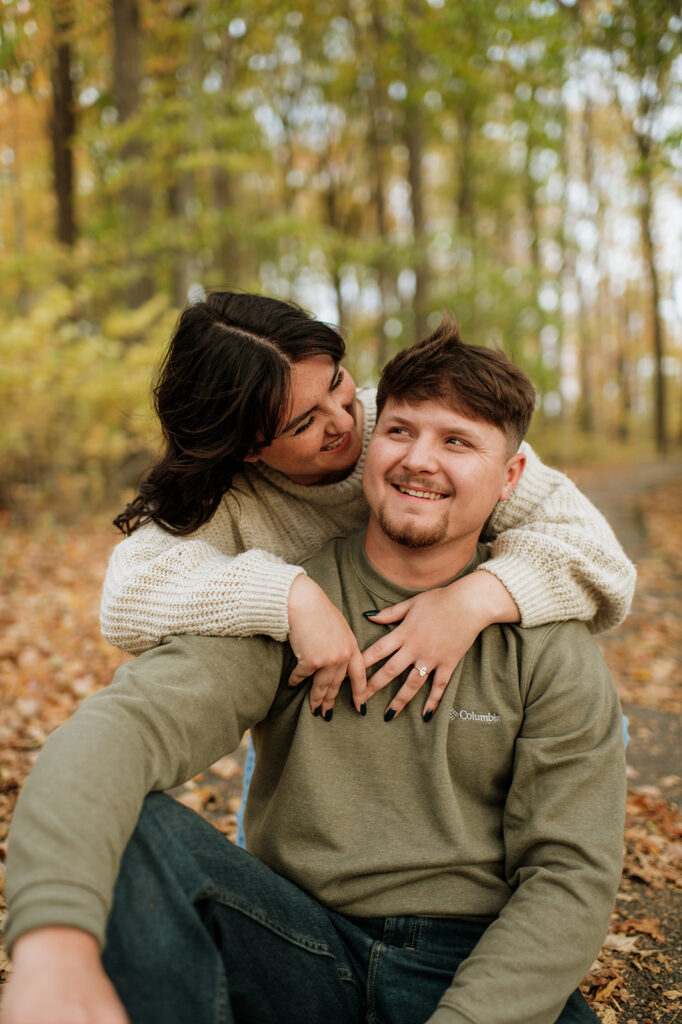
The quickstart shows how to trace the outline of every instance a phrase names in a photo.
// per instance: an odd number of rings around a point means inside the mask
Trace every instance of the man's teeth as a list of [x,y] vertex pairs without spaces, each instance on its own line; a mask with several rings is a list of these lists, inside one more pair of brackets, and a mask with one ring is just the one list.
[[438,493],[422,491],[405,487],[396,484],[398,490],[402,493],[412,496],[429,499],[430,500],[439,500],[446,496]]

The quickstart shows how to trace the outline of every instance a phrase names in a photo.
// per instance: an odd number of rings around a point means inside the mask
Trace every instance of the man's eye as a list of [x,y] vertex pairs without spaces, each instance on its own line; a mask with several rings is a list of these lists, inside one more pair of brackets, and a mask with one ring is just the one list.
[[447,444],[456,447],[465,447],[466,443],[461,438],[453,437],[447,439]]
[[297,427],[294,431],[292,436],[296,436],[302,433],[306,430],[312,425],[314,418],[315,417],[311,415],[306,421]]

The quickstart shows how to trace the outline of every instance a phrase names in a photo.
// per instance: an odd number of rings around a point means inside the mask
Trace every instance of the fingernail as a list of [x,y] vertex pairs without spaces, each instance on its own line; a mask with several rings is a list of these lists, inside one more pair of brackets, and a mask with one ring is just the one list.
[[333,712],[333,708],[329,708],[324,714],[323,717],[326,722],[330,722],[332,719]]
[[366,702],[363,702],[360,707],[360,715],[365,716],[367,712],[367,707]]
[[362,613],[364,617],[369,618],[378,614],[379,614],[379,610],[375,609],[371,609],[373,610],[366,611]]
[[320,716],[322,713],[321,706],[319,705],[314,709],[313,714],[315,717]]
[[429,722],[433,715],[433,710],[429,710],[424,713],[423,718],[424,722]]
[[395,709],[389,708],[384,714],[384,721],[389,722],[395,717],[396,713]]

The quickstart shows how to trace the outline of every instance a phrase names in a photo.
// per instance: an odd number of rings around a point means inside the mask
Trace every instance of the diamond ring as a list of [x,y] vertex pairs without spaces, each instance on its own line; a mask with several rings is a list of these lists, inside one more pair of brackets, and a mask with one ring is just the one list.
[[429,670],[425,667],[423,666],[416,669],[418,673],[422,678],[427,675],[428,671]]

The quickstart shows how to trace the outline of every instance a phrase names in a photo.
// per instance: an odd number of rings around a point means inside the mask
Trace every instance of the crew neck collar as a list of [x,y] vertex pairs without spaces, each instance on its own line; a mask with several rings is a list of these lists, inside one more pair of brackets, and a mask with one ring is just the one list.
[[[419,594],[423,590],[408,588],[393,582],[378,572],[370,562],[365,550],[365,528],[352,535],[349,540],[350,558],[357,576],[370,591],[388,604],[394,604]],[[486,545],[478,543],[472,557],[459,573],[438,586],[444,587],[475,570],[487,557]]]

